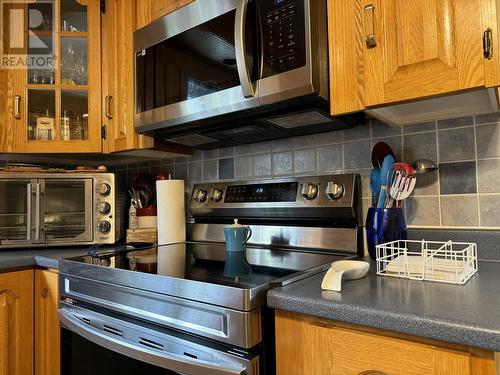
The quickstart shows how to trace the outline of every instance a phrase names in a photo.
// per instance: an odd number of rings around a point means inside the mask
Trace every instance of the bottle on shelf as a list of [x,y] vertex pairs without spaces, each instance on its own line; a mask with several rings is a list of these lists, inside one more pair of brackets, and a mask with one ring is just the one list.
[[46,109],[46,113],[45,116],[41,116],[37,118],[36,129],[36,139],[39,140],[50,140],[50,141],[54,140],[55,131],[54,117],[50,114],[49,109]]
[[88,138],[88,114],[83,114],[83,124],[82,131],[83,129],[82,138],[85,140],[89,139]]
[[63,115],[61,118],[61,140],[65,140],[66,141],[71,139],[70,130],[70,119],[68,115],[67,114],[66,110],[63,111]]
[[83,129],[81,117],[77,116],[74,122],[73,127],[73,134],[71,138],[74,140],[82,140],[83,138]]

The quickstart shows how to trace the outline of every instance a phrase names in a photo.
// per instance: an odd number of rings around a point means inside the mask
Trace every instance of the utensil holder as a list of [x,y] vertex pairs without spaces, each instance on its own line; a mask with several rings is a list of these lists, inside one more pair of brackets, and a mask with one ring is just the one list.
[[401,208],[369,208],[366,221],[366,230],[368,251],[371,258],[374,260],[376,259],[376,245],[399,240],[407,240],[407,232],[404,214]]

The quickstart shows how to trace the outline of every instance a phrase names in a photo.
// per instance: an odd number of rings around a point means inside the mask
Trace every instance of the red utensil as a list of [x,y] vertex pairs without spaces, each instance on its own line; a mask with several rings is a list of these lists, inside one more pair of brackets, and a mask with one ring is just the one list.
[[392,149],[389,145],[384,142],[379,142],[373,146],[371,158],[373,167],[378,168],[380,168],[383,162],[384,158],[388,155],[391,155],[395,160],[395,156],[394,153]]

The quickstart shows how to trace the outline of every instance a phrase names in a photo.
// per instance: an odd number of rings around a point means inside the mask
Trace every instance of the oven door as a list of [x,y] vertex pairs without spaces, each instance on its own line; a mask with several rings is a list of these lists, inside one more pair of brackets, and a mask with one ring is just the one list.
[[202,344],[200,339],[185,339],[190,336],[179,337],[180,333],[174,336],[171,332],[160,328],[146,327],[146,323],[122,319],[95,311],[62,303],[59,312],[61,327],[61,375],[68,375],[120,375],[124,374],[133,375],[179,374],[194,375],[227,375],[258,374],[259,356],[251,358],[242,352],[223,350]]
[[93,228],[92,224],[93,220],[93,182],[91,178],[62,178],[60,179],[54,178],[39,180],[40,186],[40,214],[41,220],[40,237],[47,244],[83,242],[91,242],[93,239]]
[[259,45],[257,29],[257,17],[255,0],[204,0],[191,3],[139,30],[134,33],[136,109],[135,125],[138,132],[145,132],[260,106],[255,87],[259,72]]

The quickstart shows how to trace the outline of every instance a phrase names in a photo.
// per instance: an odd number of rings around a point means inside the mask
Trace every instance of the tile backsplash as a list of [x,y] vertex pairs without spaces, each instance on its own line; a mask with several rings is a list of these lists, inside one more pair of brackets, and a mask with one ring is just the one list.
[[394,127],[373,119],[362,125],[348,129],[313,135],[207,151],[196,150],[193,156],[172,158],[117,166],[113,167],[121,179],[128,181],[140,171],[153,172],[163,171],[171,173],[172,177],[187,180],[186,193],[191,190],[194,183],[223,180],[264,179],[306,175],[351,172],[362,174],[363,207],[365,212],[370,204],[369,178],[371,166],[371,148],[380,140],[392,146],[397,160],[413,163],[416,159],[429,158],[439,164],[439,171],[417,176],[417,185],[412,197],[405,202],[406,223],[412,227],[437,227],[500,228],[500,222],[497,218],[500,208],[500,114],[486,114]]

